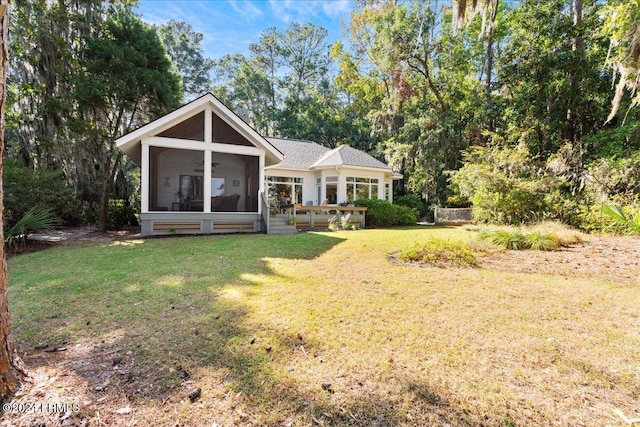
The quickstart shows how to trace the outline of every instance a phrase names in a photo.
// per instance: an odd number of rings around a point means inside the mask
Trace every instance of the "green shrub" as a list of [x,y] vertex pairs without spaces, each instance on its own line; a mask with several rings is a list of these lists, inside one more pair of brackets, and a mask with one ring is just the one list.
[[399,255],[400,259],[406,262],[422,262],[431,265],[440,267],[455,266],[464,266],[477,267],[479,263],[471,247],[466,242],[448,240],[432,237],[425,242],[416,244],[409,248],[402,250]]
[[7,158],[3,166],[3,183],[6,227],[10,228],[35,206],[43,206],[50,210],[52,214],[66,223],[76,223],[82,221],[82,210],[73,190],[67,185],[61,171],[34,169],[22,166],[18,161]]
[[418,211],[414,208],[392,204],[386,200],[374,199],[359,199],[354,202],[355,206],[367,207],[366,218],[366,225],[372,227],[381,227],[414,225],[417,221]]
[[120,229],[126,226],[136,226],[138,223],[134,208],[126,201],[121,199],[111,199],[108,206],[107,227],[110,229]]
[[426,211],[426,206],[423,200],[420,196],[416,194],[411,193],[394,197],[394,204],[398,204],[397,205],[415,209],[421,217],[425,215]]
[[549,206],[552,202],[557,204],[556,198],[549,200],[549,194],[556,194],[562,186],[564,181],[558,178],[539,174],[542,166],[533,160],[525,146],[521,144],[513,148],[502,146],[488,147],[472,147],[465,154],[465,165],[451,174],[450,183],[456,199],[460,201],[466,200],[472,203],[473,217],[477,222],[484,223],[517,225],[536,222],[554,215],[555,206]]

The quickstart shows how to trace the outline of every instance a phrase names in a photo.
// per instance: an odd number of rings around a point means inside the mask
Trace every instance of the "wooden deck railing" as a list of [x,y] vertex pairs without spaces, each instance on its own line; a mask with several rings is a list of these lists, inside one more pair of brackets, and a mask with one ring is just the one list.
[[327,228],[332,218],[340,224],[344,215],[356,215],[361,227],[365,228],[365,217],[366,207],[352,206],[324,205],[311,205],[292,204],[288,205],[280,206],[280,209],[286,211],[290,217],[295,217],[298,228],[306,228],[313,229],[317,227],[322,228]]

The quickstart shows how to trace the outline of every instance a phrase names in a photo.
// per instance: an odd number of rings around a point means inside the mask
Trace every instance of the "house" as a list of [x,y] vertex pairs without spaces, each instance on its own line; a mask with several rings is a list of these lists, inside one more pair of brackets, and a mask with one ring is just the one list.
[[377,198],[392,201],[392,180],[400,178],[388,166],[363,152],[347,146],[330,149],[313,142],[263,137],[211,94],[207,94],[156,120],[117,139],[117,147],[141,167],[141,223],[143,236],[176,233],[213,233],[242,231],[269,232],[269,197],[291,204],[310,205],[346,205],[358,198]]

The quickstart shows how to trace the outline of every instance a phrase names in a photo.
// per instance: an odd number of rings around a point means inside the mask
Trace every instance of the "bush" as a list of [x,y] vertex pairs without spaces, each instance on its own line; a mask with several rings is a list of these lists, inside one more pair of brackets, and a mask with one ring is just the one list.
[[479,265],[476,256],[469,245],[464,242],[447,240],[432,237],[424,243],[420,243],[401,251],[399,255],[400,259],[406,262],[422,262],[431,265],[440,267],[457,266],[466,266],[475,267]]
[[366,218],[366,225],[372,227],[406,226],[415,224],[418,216],[418,211],[414,208],[392,204],[386,200],[376,199],[359,199],[354,202],[355,206],[367,207]]
[[110,199],[108,207],[108,222],[107,227],[110,229],[120,229],[126,226],[134,226],[139,224],[134,209],[127,201],[120,199]]
[[67,185],[61,171],[49,170],[36,170],[20,165],[16,160],[6,159],[4,164],[3,174],[5,217],[7,228],[13,227],[29,210],[38,205],[46,207],[54,216],[59,218],[66,223],[76,223],[82,220],[82,210],[73,190]]
[[420,196],[416,194],[411,193],[394,197],[394,203],[400,206],[404,206],[406,207],[415,209],[418,213],[421,218],[426,214],[426,206],[423,200]]

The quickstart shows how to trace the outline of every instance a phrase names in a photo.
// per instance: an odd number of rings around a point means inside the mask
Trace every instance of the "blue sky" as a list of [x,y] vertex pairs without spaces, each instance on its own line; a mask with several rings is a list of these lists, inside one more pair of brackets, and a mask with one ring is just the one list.
[[293,22],[298,21],[303,23],[310,22],[323,27],[329,31],[328,42],[332,42],[341,38],[343,23],[348,23],[350,14],[354,7],[352,0],[262,0],[258,1],[240,0],[140,0],[135,10],[145,22],[158,25],[165,23],[172,19],[189,23],[196,31],[204,34],[203,46],[207,58],[218,59],[226,54],[237,53],[247,54],[249,43],[257,42],[262,31],[273,26],[283,31]]

